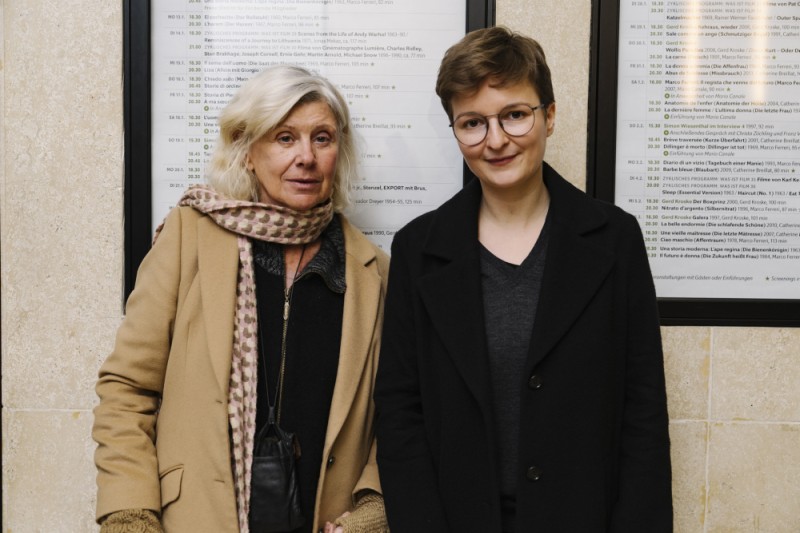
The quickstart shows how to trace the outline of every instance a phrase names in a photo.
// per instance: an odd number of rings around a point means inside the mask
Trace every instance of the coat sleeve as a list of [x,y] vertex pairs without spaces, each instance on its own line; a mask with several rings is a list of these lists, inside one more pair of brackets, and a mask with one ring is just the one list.
[[357,502],[359,492],[366,490],[376,492],[380,494],[382,493],[376,457],[376,441],[373,439],[367,462],[364,466],[358,481],[353,489],[351,496],[353,505]]
[[98,489],[96,514],[97,520],[113,512],[126,509],[148,509],[161,513],[158,465],[155,448],[155,428],[169,352],[173,325],[175,319],[180,278],[181,222],[180,210],[175,208],[169,217],[158,239],[143,261],[137,275],[137,280],[126,306],[126,315],[117,333],[114,349],[101,367],[96,387],[99,403],[94,410],[93,438],[97,443],[95,455]]
[[619,463],[619,497],[613,511],[611,532],[643,531],[668,533],[673,531],[670,448],[663,358],[656,295],[643,238],[635,219],[630,216],[628,228],[629,258],[627,297],[627,355],[625,378],[625,394]]
[[405,232],[399,232],[393,242],[385,313],[382,346],[375,395],[377,411],[377,457],[389,525],[392,533],[442,533],[448,531],[433,462],[426,435],[420,387],[414,311],[414,303],[418,297],[415,288],[413,268],[414,248],[408,245]]

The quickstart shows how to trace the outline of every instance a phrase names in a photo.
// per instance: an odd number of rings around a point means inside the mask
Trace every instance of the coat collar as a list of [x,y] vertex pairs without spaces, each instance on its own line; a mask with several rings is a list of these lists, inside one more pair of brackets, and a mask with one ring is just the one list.
[[[480,185],[477,179],[473,179],[460,191],[433,213],[434,218],[423,247],[424,253],[450,260],[457,258],[468,249],[477,246],[478,226],[478,215],[482,194]],[[579,235],[588,233],[606,224],[606,216],[588,196],[565,180],[548,163],[543,163],[543,178],[551,199],[549,217],[568,231]]]

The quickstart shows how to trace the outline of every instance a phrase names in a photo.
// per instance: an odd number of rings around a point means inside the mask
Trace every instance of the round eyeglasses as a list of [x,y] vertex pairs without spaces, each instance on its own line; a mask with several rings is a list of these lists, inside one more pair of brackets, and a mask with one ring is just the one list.
[[545,109],[548,105],[543,103],[536,106],[532,106],[525,104],[515,104],[504,109],[499,113],[491,115],[483,115],[476,113],[466,113],[458,116],[450,126],[458,142],[466,146],[474,146],[481,143],[487,136],[490,117],[497,117],[500,128],[508,135],[514,137],[524,136],[532,130],[535,124],[536,109]]

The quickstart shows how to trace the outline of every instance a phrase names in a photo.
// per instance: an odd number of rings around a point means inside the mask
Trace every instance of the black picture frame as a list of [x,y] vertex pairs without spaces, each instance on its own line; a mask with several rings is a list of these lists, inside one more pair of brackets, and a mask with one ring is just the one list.
[[152,192],[151,173],[151,99],[150,46],[150,0],[123,0],[123,40],[124,143],[125,154],[124,159],[124,295],[126,300],[133,288],[138,267],[150,248],[152,236],[151,221],[151,196]]
[[[616,157],[618,54],[620,0],[594,0],[592,6],[591,42],[587,162],[587,194],[614,203]],[[741,326],[800,327],[800,300],[723,298],[659,298],[658,303],[662,326]]]
[[[124,252],[125,256],[124,275],[124,295],[126,300],[133,288],[140,263],[150,249],[152,237],[151,218],[152,177],[151,128],[151,95],[150,0],[124,0],[123,6],[124,120],[125,135],[124,182]],[[466,32],[495,25],[495,0],[466,0]],[[468,181],[473,176],[464,165],[464,182]]]

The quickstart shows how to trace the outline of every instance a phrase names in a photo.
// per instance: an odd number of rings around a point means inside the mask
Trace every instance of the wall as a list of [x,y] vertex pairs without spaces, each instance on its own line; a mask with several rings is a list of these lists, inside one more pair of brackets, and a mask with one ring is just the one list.
[[2,373],[3,531],[93,532],[94,478],[92,457],[94,446],[89,436],[96,370],[108,351],[121,316],[123,159],[122,142],[122,26],[121,3],[102,0],[5,0],[2,9],[3,30],[2,87],[3,94],[2,197],[0,225],[2,229]]
[[[123,219],[122,28],[121,3],[102,0],[8,0],[0,2],[3,33],[0,42],[0,100],[4,112],[0,132],[0,239],[2,258],[2,373],[3,531],[93,532],[94,489],[93,444],[89,436],[94,402],[93,384],[98,366],[109,350],[121,316]],[[663,328],[673,449],[676,532],[796,532],[800,530],[800,354],[800,328]],[[558,103],[557,127],[548,147],[548,161],[577,184],[585,183],[585,163],[590,1],[498,0],[497,22],[532,35],[542,42],[551,64]]]

